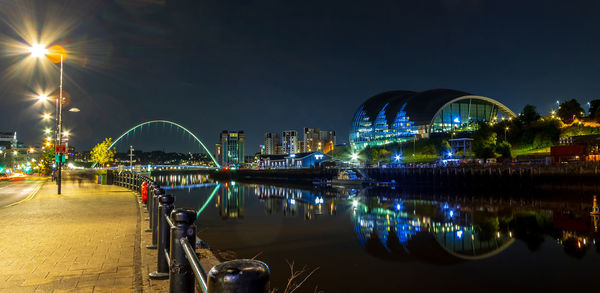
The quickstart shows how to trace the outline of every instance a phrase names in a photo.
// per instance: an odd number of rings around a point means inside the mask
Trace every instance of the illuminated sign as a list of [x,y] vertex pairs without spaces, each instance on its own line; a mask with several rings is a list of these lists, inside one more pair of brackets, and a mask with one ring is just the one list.
[[315,154],[315,159],[318,160],[319,160],[323,159],[324,155],[320,154]]

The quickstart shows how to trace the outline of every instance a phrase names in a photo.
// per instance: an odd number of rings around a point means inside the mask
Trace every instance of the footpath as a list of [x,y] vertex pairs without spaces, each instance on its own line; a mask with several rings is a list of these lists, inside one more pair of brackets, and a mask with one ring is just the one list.
[[56,183],[46,181],[34,197],[12,206],[0,208],[0,292],[142,292],[141,251],[140,247],[141,213],[136,196],[132,192],[120,187],[94,184],[89,182],[63,182],[62,194],[57,196]]

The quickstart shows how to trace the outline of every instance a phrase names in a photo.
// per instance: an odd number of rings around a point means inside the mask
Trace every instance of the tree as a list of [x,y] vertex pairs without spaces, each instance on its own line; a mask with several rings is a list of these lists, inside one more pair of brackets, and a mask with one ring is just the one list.
[[591,100],[590,103],[589,113],[590,117],[591,118],[597,121],[600,121],[600,100]]
[[481,158],[495,158],[496,156],[495,150],[496,148],[497,135],[487,123],[479,123],[479,128],[475,133],[473,137],[473,151],[476,157]]
[[584,111],[580,104],[575,99],[571,99],[571,100],[561,103],[559,107],[557,114],[561,119],[564,123],[571,123],[574,121],[574,117],[579,118],[583,116]]
[[528,104],[523,108],[523,109],[519,116],[519,119],[526,125],[539,120],[540,119],[540,115],[537,111],[535,106]]
[[512,158],[512,154],[511,151],[512,145],[506,141],[504,141],[497,144],[495,152],[499,154],[504,159],[508,159]]
[[55,149],[54,144],[50,143],[47,143],[44,148],[44,150],[38,160],[38,171],[40,175],[49,175],[52,169],[52,164],[54,163],[55,157]]
[[376,162],[378,166],[380,162],[386,160],[384,159],[389,159],[392,154],[391,152],[385,149],[381,149],[373,148],[368,152],[369,157],[372,162]]
[[112,143],[112,138],[106,138],[103,142],[99,143],[92,149],[91,153],[91,157],[92,161],[96,162],[102,166],[113,160],[114,156],[116,152],[114,149],[108,149]]

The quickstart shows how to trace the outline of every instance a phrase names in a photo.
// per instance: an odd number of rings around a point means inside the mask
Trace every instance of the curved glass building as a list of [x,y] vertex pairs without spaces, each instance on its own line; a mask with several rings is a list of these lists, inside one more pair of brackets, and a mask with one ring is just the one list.
[[449,89],[435,89],[422,92],[404,91],[391,91],[382,93],[370,98],[359,107],[353,118],[350,133],[350,143],[354,149],[360,149],[370,145],[382,145],[395,142],[401,142],[409,140],[416,136],[426,138],[432,133],[471,131],[475,130],[477,122],[488,122],[517,116],[510,109],[494,99]]

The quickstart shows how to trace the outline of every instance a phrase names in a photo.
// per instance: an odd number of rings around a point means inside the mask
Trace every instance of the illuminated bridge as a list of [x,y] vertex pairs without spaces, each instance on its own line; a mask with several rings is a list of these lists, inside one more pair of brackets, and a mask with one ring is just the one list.
[[[210,157],[217,167],[217,168],[221,168],[219,164],[205,145],[196,135],[186,128],[178,123],[166,120],[152,120],[143,122],[136,125],[122,133],[108,148],[111,149],[124,138],[128,137],[131,133],[135,133],[136,130],[142,130],[145,126],[156,125],[164,125],[173,126],[183,131],[192,137],[199,147],[205,151]],[[212,167],[190,166],[184,166],[191,168],[210,168]],[[92,165],[92,168],[96,166],[97,162]]]

